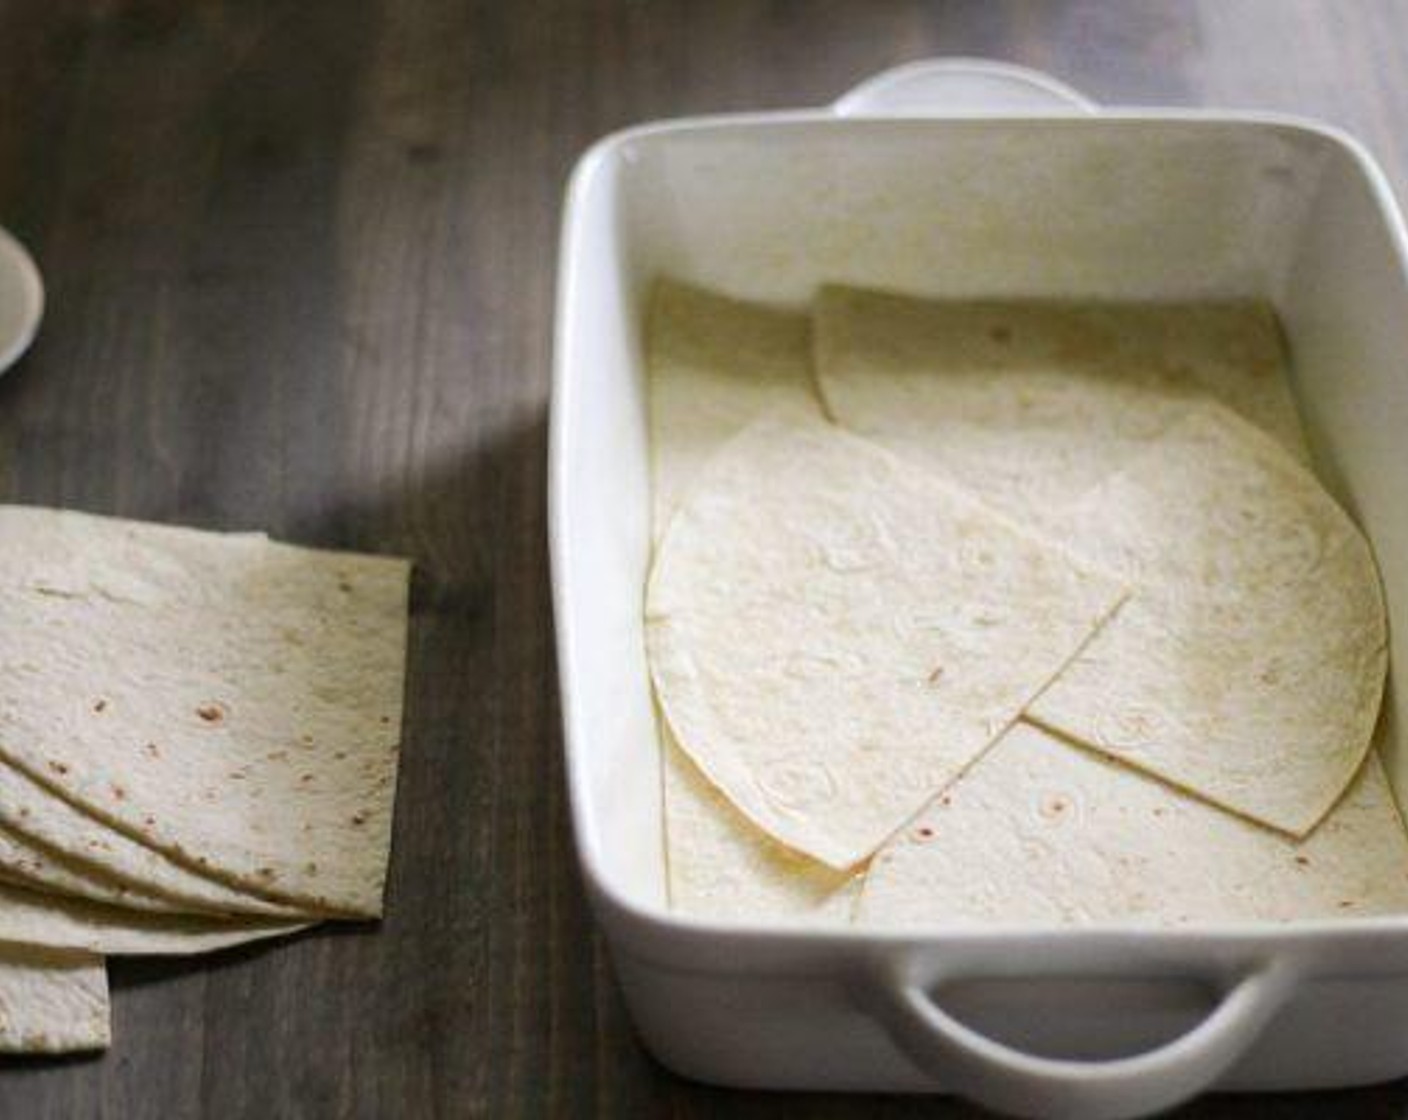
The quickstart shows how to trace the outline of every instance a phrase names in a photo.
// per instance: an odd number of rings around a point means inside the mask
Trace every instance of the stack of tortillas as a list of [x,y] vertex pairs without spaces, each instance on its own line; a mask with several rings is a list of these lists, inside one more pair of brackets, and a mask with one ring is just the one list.
[[324,919],[379,917],[390,848],[406,654],[408,563],[401,560],[294,548],[255,534],[218,534],[38,508],[0,506],[0,963],[0,1051],[100,1049],[109,1038],[104,954],[192,954],[288,933]]
[[646,596],[646,638],[664,740],[668,882],[673,907],[703,917],[888,925],[1279,920],[1408,911],[1408,840],[1372,742],[1386,673],[1386,617],[1367,541],[1311,473],[1272,313],[1256,303],[1141,305],[934,301],[824,288],[808,315],[755,306],[665,281],[654,292],[648,328],[656,549]]

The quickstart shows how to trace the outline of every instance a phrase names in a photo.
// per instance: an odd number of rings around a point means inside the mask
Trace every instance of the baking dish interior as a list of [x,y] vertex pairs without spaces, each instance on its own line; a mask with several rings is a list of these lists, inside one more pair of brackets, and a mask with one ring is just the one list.
[[[665,904],[659,748],[642,641],[642,594],[649,558],[649,488],[641,320],[650,281],[664,274],[747,298],[802,306],[820,282],[837,281],[945,297],[1004,296],[1165,300],[1205,297],[1263,297],[1277,308],[1288,340],[1292,380],[1323,479],[1363,525],[1377,552],[1392,620],[1408,609],[1408,383],[1408,299],[1402,228],[1380,173],[1352,140],[1310,124],[1259,117],[1155,115],[1061,119],[841,120],[822,114],[790,114],[649,126],[606,140],[585,157],[574,178],[566,220],[558,329],[558,384],[554,407],[554,560],[570,772],[579,846],[594,888],[653,911]],[[1401,803],[1408,780],[1393,679],[1378,742]],[[1391,662],[1408,665],[1408,643],[1392,625]]]

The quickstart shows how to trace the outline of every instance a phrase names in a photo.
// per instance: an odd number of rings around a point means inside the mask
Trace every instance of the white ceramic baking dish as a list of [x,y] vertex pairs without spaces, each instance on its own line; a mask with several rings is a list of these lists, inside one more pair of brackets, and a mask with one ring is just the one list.
[[[842,281],[945,296],[1012,295],[1156,300],[1204,296],[1264,296],[1280,310],[1293,359],[1293,380],[1324,478],[1362,522],[1376,549],[1393,618],[1408,617],[1408,240],[1385,178],[1364,149],[1344,133],[1309,121],[1245,112],[1102,110],[1045,76],[994,64],[952,59],[904,67],[867,82],[827,109],[695,119],[643,126],[607,138],[584,155],[570,183],[563,230],[551,440],[551,551],[570,795],[580,863],[627,999],[646,1045],[671,1069],[712,1083],[769,1088],[954,1092],[1026,1116],[1119,1117],[1154,1111],[1204,1089],[1279,1090],[1364,1084],[1408,1074],[1408,918],[1152,931],[1129,928],[903,935],[712,923],[673,916],[665,906],[658,746],[642,643],[642,590],[649,556],[647,450],[640,333],[642,298],[652,277],[663,273],[749,298],[802,304],[820,281]],[[1408,788],[1408,741],[1395,718],[1403,674],[1390,696],[1380,745],[1401,801]],[[1408,666],[1407,627],[1394,629],[1394,662]]]

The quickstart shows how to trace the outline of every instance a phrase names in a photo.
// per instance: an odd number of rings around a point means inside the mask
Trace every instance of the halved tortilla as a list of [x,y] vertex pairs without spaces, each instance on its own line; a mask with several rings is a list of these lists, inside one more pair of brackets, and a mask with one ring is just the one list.
[[674,518],[656,559],[647,594],[647,644],[659,701],[682,748],[742,812],[780,842],[838,869],[858,863],[994,741],[1085,642],[1126,594],[1125,587],[1015,528],[972,497],[825,423],[765,420],[753,425],[719,452]]
[[1367,541],[1315,478],[1267,437],[1217,404],[1204,403],[1119,473],[1084,497],[1064,518],[1071,540],[1083,555],[1132,581],[1140,591],[1028,710],[1031,719],[1272,827],[1300,837],[1313,828],[1340,796],[1367,753],[1379,709],[1387,665],[1386,615],[1376,569]]
[[252,941],[288,935],[312,924],[308,922],[280,922],[250,919],[224,919],[139,912],[56,895],[39,893],[0,883],[0,941],[112,955],[183,955],[209,952]]
[[1379,760],[1372,754],[1340,804],[1310,837],[1299,842],[1235,816],[1022,721],[874,858],[856,911],[858,925],[918,927],[1070,926],[1104,922],[1129,922],[1163,926],[1225,921],[1282,921],[1408,913],[1408,843]]
[[[205,876],[175,861],[172,857],[104,823],[13,766],[0,761],[0,836],[7,837],[18,863],[0,863],[53,890],[117,904],[181,912],[239,914],[285,918],[307,915],[314,908],[280,903]],[[85,872],[86,884],[77,883],[60,864],[65,860]],[[61,856],[60,860],[41,858],[46,847]],[[29,846],[28,857],[21,850],[21,845]]]
[[390,839],[405,662],[408,563],[400,560],[323,552],[106,518],[20,507],[0,507],[0,632],[24,637],[3,649],[0,677],[0,756],[103,820],[206,875],[325,911],[362,915],[379,914]]
[[111,1042],[110,1006],[105,964],[101,957],[82,952],[60,951],[21,945],[0,945],[0,1053],[22,1054],[52,1054],[105,1049]]
[[[710,457],[729,440],[762,415],[791,413],[821,418],[811,372],[810,328],[807,315],[742,302],[667,280],[658,282],[652,293],[647,339],[654,536],[658,542],[676,507]],[[662,718],[661,727],[667,865],[671,905],[695,916],[847,922],[856,880],[782,847],[735,809],[680,751]]]
[[1050,515],[1084,494],[1179,419],[1187,403],[1213,395],[1274,435],[1292,454],[1306,458],[1303,434],[1284,371],[1277,322],[1265,305],[1247,302],[1176,304],[1063,303],[1048,301],[939,301],[829,286],[820,290],[813,308],[817,379],[828,411],[837,421],[904,454],[918,457],[1008,512],[1037,524],[1050,523]]
[[748,820],[706,779],[663,728],[670,899],[673,908],[683,913],[706,918],[767,919],[818,925],[848,925],[860,883],[859,875],[835,870],[781,846]]

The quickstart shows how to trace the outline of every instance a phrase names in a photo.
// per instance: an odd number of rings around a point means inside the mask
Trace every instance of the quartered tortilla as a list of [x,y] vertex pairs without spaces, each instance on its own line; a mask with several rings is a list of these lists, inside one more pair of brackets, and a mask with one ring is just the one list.
[[185,955],[209,952],[252,941],[288,935],[311,924],[240,919],[234,920],[137,912],[49,894],[42,894],[0,883],[0,942],[11,942],[113,955]]
[[1125,587],[1025,534],[964,493],[825,423],[764,421],[752,426],[717,455],[673,519],[657,557],[647,594],[647,642],[658,698],[680,745],[743,814],[785,845],[841,869],[864,858],[989,745],[1077,651],[1125,595]]
[[810,366],[810,331],[807,316],[735,300],[664,279],[655,285],[649,310],[647,339],[653,507],[656,540],[703,465],[721,445],[762,414],[789,411],[813,416],[819,413]]
[[670,895],[671,907],[683,913],[706,918],[768,919],[817,925],[848,925],[860,881],[859,876],[831,868],[783,847],[746,819],[698,770],[663,728]]
[[[647,332],[654,536],[658,542],[674,509],[708,459],[752,421],[765,414],[793,413],[820,418],[812,377],[808,316],[737,301],[670,281],[660,281],[654,289]],[[661,728],[667,862],[671,903],[677,910],[697,916],[847,922],[857,880],[784,848],[737,811],[679,750],[662,719]]]
[[0,945],[0,1053],[51,1054],[105,1049],[111,1042],[110,1009],[106,970],[102,957],[80,952],[67,952],[20,945]]
[[818,383],[829,413],[839,422],[904,454],[918,456],[1007,512],[1040,523],[1097,484],[1178,419],[1189,401],[1213,395],[1268,431],[1295,455],[1306,458],[1304,438],[1284,371],[1276,322],[1268,308],[1257,303],[1145,304],[1070,304],[1045,301],[936,301],[830,286],[819,293],[813,309]]
[[408,564],[400,560],[313,551],[262,541],[41,509],[0,508],[0,632],[25,636],[4,648],[0,676],[0,756],[101,819],[207,875],[322,910],[367,916],[379,913],[389,845],[404,675]]
[[1065,517],[1069,538],[1083,555],[1130,580],[1140,590],[1028,711],[1031,719],[1286,833],[1303,836],[1320,821],[1361,765],[1377,719],[1387,664],[1386,617],[1374,560],[1362,534],[1310,474],[1268,438],[1219,405],[1203,404],[1122,471],[1088,494]]
[[1340,804],[1311,836],[1300,843],[1223,811],[1022,721],[873,860],[858,906],[857,925],[914,927],[1072,925],[1125,921],[1163,926],[1238,920],[1280,921],[1408,913],[1408,845],[1379,760],[1372,754]]
[[[26,843],[32,853],[13,869],[48,888],[115,904],[186,912],[225,913],[287,918],[306,914],[313,908],[278,903],[195,872],[161,852],[109,826],[14,767],[0,761],[0,836],[8,837],[12,850]],[[83,885],[68,877],[55,859],[34,859],[46,847],[87,872]]]

